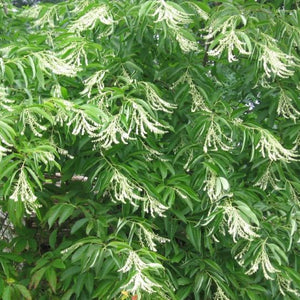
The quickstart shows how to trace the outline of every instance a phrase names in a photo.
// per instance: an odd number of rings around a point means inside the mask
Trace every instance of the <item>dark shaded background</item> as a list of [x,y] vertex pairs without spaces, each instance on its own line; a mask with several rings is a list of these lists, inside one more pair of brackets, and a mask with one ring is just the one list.
[[64,1],[62,0],[14,0],[12,1],[14,5],[19,7],[21,6],[28,5],[32,5],[38,3],[56,3]]

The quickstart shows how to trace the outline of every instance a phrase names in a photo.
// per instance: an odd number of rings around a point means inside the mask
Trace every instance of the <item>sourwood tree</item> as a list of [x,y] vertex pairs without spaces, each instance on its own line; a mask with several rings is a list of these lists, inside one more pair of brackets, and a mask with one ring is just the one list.
[[251,299],[299,299],[300,277],[299,273],[300,175],[299,159],[300,131],[299,63],[300,59],[300,16],[299,1],[285,0],[266,1],[242,0],[204,1],[126,0],[113,1],[97,0],[76,0],[17,7],[11,1],[1,0],[0,5],[0,258],[0,298],[4,300],[27,299],[123,299],[197,299]]

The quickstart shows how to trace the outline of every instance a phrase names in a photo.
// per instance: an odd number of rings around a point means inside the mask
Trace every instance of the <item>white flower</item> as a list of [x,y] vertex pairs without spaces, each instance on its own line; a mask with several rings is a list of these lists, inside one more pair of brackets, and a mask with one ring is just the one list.
[[292,56],[285,54],[278,49],[276,51],[264,46],[263,49],[261,56],[259,59],[262,63],[262,64],[267,76],[270,77],[272,73],[280,77],[285,78],[292,76],[294,73],[294,71],[289,69],[288,68],[294,65],[293,58]]
[[4,61],[2,57],[0,57],[0,73],[1,71],[0,75],[1,73],[3,75],[5,72],[5,65]]
[[238,209],[232,206],[232,205],[228,200],[224,205],[220,206],[224,209],[225,219],[227,222],[229,230],[228,229],[229,234],[231,234],[234,242],[236,243],[237,242],[237,238],[240,237],[249,240],[253,240],[253,238],[258,237],[260,236],[254,231],[258,228],[256,228],[245,221],[241,215],[240,214]]
[[42,131],[46,131],[47,129],[47,127],[43,125],[42,125],[38,122],[38,118],[35,113],[31,112],[29,108],[23,110],[20,116],[20,119],[22,119],[23,128],[21,132],[21,135],[25,135],[24,134],[26,127],[26,125],[29,125],[29,127],[35,136],[40,137],[42,137],[42,133],[39,132]]
[[212,299],[217,300],[230,300],[225,294],[224,292],[218,284],[217,286],[217,290],[214,295],[214,298]]
[[211,200],[215,200],[219,198],[221,194],[221,189],[217,187],[217,178],[218,178],[215,173],[208,170],[206,173],[206,178],[204,182],[205,184],[203,190],[207,192],[208,195]]
[[149,152],[146,155],[146,157],[147,161],[151,161],[153,158],[151,157],[154,157],[159,160],[165,162],[170,160],[167,159],[162,157],[163,155],[163,153],[156,150],[147,145],[141,140],[138,141],[142,144],[142,146]]
[[146,195],[144,202],[144,211],[151,214],[152,217],[155,217],[155,213],[156,214],[161,217],[165,217],[165,215],[163,214],[168,208],[168,207],[164,205],[154,198],[148,194]]
[[[228,50],[228,61],[231,62],[238,60],[233,53],[234,49],[237,49],[241,54],[248,55],[252,54],[251,53],[252,48],[249,37],[242,31],[235,29],[240,22],[241,16],[235,15],[230,17],[224,22],[220,23],[219,18],[216,18],[210,25],[208,29],[208,33],[205,37],[213,47],[212,49],[208,51],[208,54],[212,56],[218,56],[222,54],[224,50]],[[219,33],[219,34],[214,40],[213,38]]]
[[269,280],[273,280],[273,279],[270,275],[270,274],[280,272],[280,271],[275,268],[271,263],[268,255],[266,251],[266,240],[262,242],[260,250],[255,259],[254,262],[251,262],[251,267],[246,273],[246,275],[251,275],[255,273],[259,268],[260,265],[262,269],[264,277]]
[[114,192],[114,198],[118,201],[125,203],[129,200],[130,204],[136,207],[139,206],[133,201],[138,200],[144,200],[144,198],[138,194],[143,191],[142,188],[137,185],[131,181],[125,176],[116,169],[114,169],[114,173],[111,179],[111,188]]
[[146,128],[152,132],[158,134],[163,134],[167,132],[163,128],[168,128],[156,120],[146,111],[142,105],[138,103],[139,99],[136,100],[132,98],[127,98],[128,102],[127,105],[123,105],[122,110],[123,114],[125,115],[127,120],[130,121],[130,124],[128,132],[129,134],[135,127],[135,134],[146,138],[147,133]]
[[284,296],[286,295],[286,292],[294,294],[295,296],[299,298],[300,296],[300,294],[298,290],[292,288],[292,280],[285,278],[279,274],[277,274],[277,281],[280,293]]
[[251,53],[247,48],[247,44],[239,39],[241,33],[240,33],[234,29],[232,29],[228,32],[224,33],[224,37],[222,38],[218,41],[218,45],[209,51],[208,50],[208,55],[214,56],[218,56],[221,55],[224,50],[227,49],[228,53],[228,61],[230,62],[237,61],[237,59],[233,53],[234,49],[236,48],[241,54],[250,55]]
[[263,43],[259,43],[260,49],[260,54],[259,61],[261,61],[263,67],[268,78],[273,74],[280,77],[285,78],[292,76],[295,72],[289,68],[295,66],[294,57],[290,55],[286,54],[279,49],[276,44],[277,41],[269,36],[262,34],[264,41]]
[[74,8],[72,9],[72,13],[76,15],[77,14],[82,11],[88,6],[92,3],[91,2],[87,0],[76,0],[71,2],[75,3],[74,4]]
[[56,82],[56,84],[52,86],[51,92],[50,92],[53,97],[58,98],[63,98],[62,94],[61,87],[58,82],[57,84]]
[[260,133],[261,136],[259,141],[257,144],[255,149],[259,149],[263,157],[264,157],[268,156],[271,161],[281,160],[287,162],[296,160],[299,156],[296,152],[296,150],[292,149],[290,150],[283,147],[278,141],[268,130],[261,128],[257,128],[257,129]]
[[129,282],[125,285],[120,288],[128,290],[133,294],[135,294],[137,291],[142,290],[150,294],[154,292],[154,288],[161,288],[162,286],[152,281],[146,276],[141,272],[137,272],[134,276],[132,276]]
[[[39,18],[39,15],[42,10],[41,8],[40,12],[38,8],[34,11],[30,15],[37,19],[33,22],[33,25],[37,27],[39,26],[43,28],[45,26],[54,28],[55,26],[55,21],[58,20],[59,20],[59,15],[57,11],[57,6],[53,6],[48,6],[47,9],[43,10],[43,12]],[[37,8],[39,5],[36,5]]]
[[151,214],[152,217],[155,217],[155,214],[160,215],[158,216],[164,217],[163,212],[169,209],[153,197],[143,188],[129,178],[125,176],[114,167],[114,172],[111,181],[110,189],[114,192],[114,198],[119,201],[125,204],[127,200],[132,206],[138,207],[135,201],[140,201],[143,203],[144,211]]
[[207,106],[205,102],[204,98],[199,89],[194,83],[192,77],[187,70],[172,86],[172,89],[176,88],[179,84],[186,83],[189,85],[189,94],[191,95],[192,99],[192,103],[191,112],[195,112],[199,110],[205,111],[211,113],[211,111]]
[[74,32],[80,32],[88,29],[92,29],[96,26],[98,22],[100,22],[106,25],[111,25],[115,22],[114,21],[109,11],[109,7],[106,5],[101,5],[97,7],[94,7],[89,11],[75,21],[73,23],[69,28],[69,31]]
[[257,186],[264,190],[268,187],[269,183],[271,185],[274,190],[278,190],[282,189],[276,184],[281,181],[277,178],[271,168],[271,164],[269,164],[265,171],[258,181],[253,185],[256,186]]
[[52,72],[53,73],[59,75],[64,75],[68,77],[74,77],[80,69],[80,68],[77,67],[66,62],[62,59],[55,56],[52,52],[48,51],[45,51],[41,52],[36,52],[31,55],[35,56],[37,58],[39,65],[41,69],[49,74]]
[[146,82],[142,82],[141,84],[144,88],[146,92],[146,95],[147,99],[153,110],[159,110],[168,113],[172,113],[172,110],[176,108],[177,106],[166,101],[159,97],[159,96],[153,87],[151,83]]
[[118,272],[122,272],[124,273],[128,272],[133,268],[138,271],[141,271],[147,268],[148,265],[142,261],[135,251],[130,250],[129,253],[129,254],[124,266],[120,269],[119,268]]
[[82,58],[83,58],[85,65],[88,65],[88,59],[85,47],[88,43],[85,41],[72,41],[69,45],[65,47],[59,52],[59,56],[63,57],[65,61],[72,65],[74,65],[78,67],[83,63],[81,62]]
[[185,25],[191,23],[192,21],[189,14],[182,10],[179,10],[169,3],[171,3],[172,2],[167,2],[163,0],[156,0],[155,10],[152,16],[156,18],[155,23],[163,22],[164,21],[168,27],[176,31],[183,25]]
[[111,116],[111,119],[104,124],[99,133],[97,136],[97,139],[93,141],[99,143],[100,147],[106,148],[106,149],[110,148],[113,144],[119,144],[119,138],[124,144],[128,144],[128,140],[133,140],[134,138],[129,137],[129,133],[124,130],[121,125],[121,119],[120,121],[121,116],[119,114],[117,115]]
[[292,103],[293,101],[285,91],[281,90],[277,109],[277,113],[285,118],[292,118],[295,123],[298,117],[299,119],[300,113],[295,107]]
[[171,240],[161,237],[155,234],[151,231],[146,228],[146,227],[139,223],[136,224],[140,226],[138,234],[141,245],[144,246],[144,241],[145,239],[146,243],[150,250],[156,252],[156,250],[157,252],[155,240],[156,241],[160,243],[165,243]]
[[230,143],[232,143],[232,139],[226,136],[222,131],[220,124],[215,121],[213,117],[211,119],[210,125],[206,134],[205,140],[203,148],[204,152],[207,153],[209,147],[212,151],[216,151],[220,148],[225,151],[228,151],[232,149],[232,146],[227,145],[224,141],[224,140]]
[[90,98],[92,92],[92,88],[96,85],[99,93],[102,93],[102,91],[104,87],[104,77],[107,71],[108,70],[102,70],[98,71],[84,81],[85,87],[83,91],[79,93],[82,95],[87,95],[88,98]]
[[156,263],[146,263],[137,255],[135,251],[130,250],[128,257],[124,266],[118,271],[125,273],[130,271],[134,269],[136,273],[131,278],[129,282],[125,285],[120,288],[130,290],[133,295],[138,291],[141,290],[145,291],[149,293],[154,293],[153,287],[160,287],[162,286],[154,282],[142,273],[143,270],[150,268],[154,269],[159,268],[163,268],[162,264]]
[[76,113],[73,117],[67,124],[69,127],[71,124],[75,124],[75,126],[71,134],[78,135],[80,134],[83,135],[86,133],[91,137],[98,137],[98,133],[97,132],[101,127],[101,125],[95,121],[90,117],[82,110],[76,109],[72,110]]
[[200,17],[201,17],[205,20],[207,20],[209,17],[209,15],[196,4],[192,2],[188,2],[188,5],[196,11]]
[[37,198],[34,194],[32,189],[29,183],[23,167],[22,167],[20,171],[18,180],[15,186],[13,194],[9,197],[16,202],[19,201],[19,200],[23,202],[25,209],[28,214],[35,212],[38,207],[42,206],[36,202]]
[[175,35],[176,39],[179,44],[180,47],[182,51],[187,53],[193,51],[198,51],[198,45],[196,41],[193,41],[187,38],[181,34],[177,32]]
[[9,99],[8,96],[8,89],[6,87],[2,86],[0,86],[0,107],[1,107],[6,110],[10,112],[14,110],[13,109],[10,105],[14,103],[14,100]]
[[290,181],[287,181],[286,183],[286,187],[289,192],[292,202],[299,206],[300,208],[300,194],[295,188]]
[[0,161],[1,161],[2,156],[6,155],[9,152],[11,152],[11,149],[9,148],[13,147],[13,144],[9,143],[0,133]]
[[40,5],[34,5],[30,7],[31,8],[21,10],[21,13],[19,13],[19,16],[24,17],[35,19],[38,18],[41,11],[43,7]]

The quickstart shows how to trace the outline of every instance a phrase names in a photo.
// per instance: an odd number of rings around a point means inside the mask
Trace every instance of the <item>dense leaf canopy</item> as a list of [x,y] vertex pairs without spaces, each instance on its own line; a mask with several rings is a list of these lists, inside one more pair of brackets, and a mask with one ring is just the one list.
[[14,299],[188,299],[299,299],[300,277],[299,273],[300,171],[299,163],[300,127],[299,67],[300,57],[300,10],[298,1],[257,1],[251,0],[195,1],[81,0],[16,7],[10,1],[2,0],[0,6],[0,219],[0,294],[3,300]]

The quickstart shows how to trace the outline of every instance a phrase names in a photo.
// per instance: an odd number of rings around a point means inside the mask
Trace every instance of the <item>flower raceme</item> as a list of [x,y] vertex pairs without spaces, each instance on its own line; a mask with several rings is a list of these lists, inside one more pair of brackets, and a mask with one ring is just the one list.
[[160,288],[161,286],[148,278],[143,273],[144,270],[151,269],[163,268],[162,264],[156,263],[145,263],[138,255],[135,251],[129,249],[129,254],[124,266],[118,272],[126,273],[132,270],[135,270],[135,275],[131,277],[128,283],[121,288],[131,291],[134,295],[138,290],[143,290],[149,293],[153,293],[155,288]]

